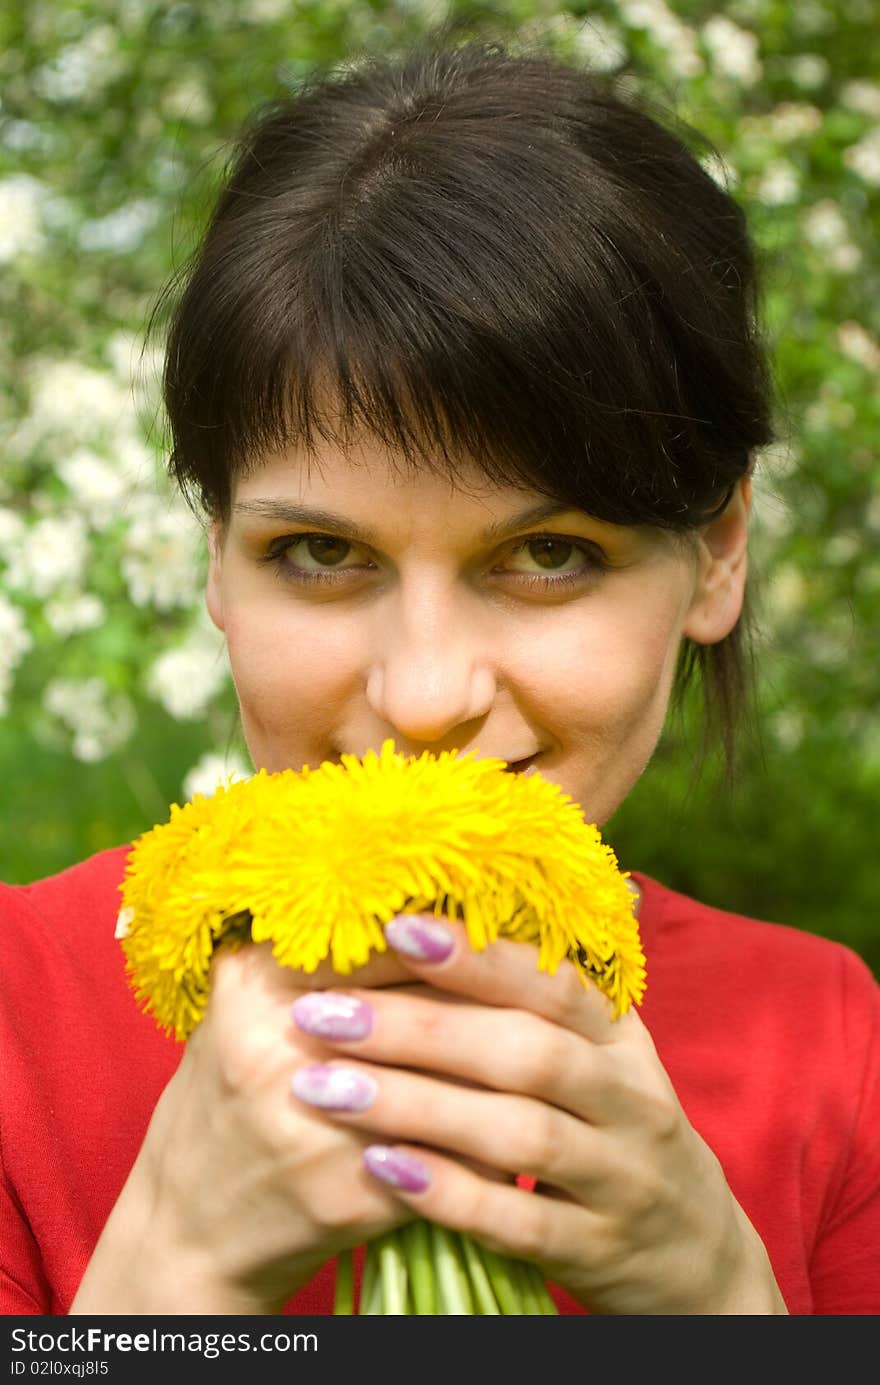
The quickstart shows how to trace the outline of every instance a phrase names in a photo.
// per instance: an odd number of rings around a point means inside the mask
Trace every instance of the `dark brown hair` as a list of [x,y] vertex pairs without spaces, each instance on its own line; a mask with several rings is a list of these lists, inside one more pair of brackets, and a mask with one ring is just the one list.
[[[696,131],[614,82],[546,52],[515,51],[503,42],[471,39],[460,43],[423,40],[401,56],[369,55],[345,68],[315,71],[294,95],[258,108],[242,130],[205,234],[189,266],[167,335],[163,396],[171,430],[170,470],[189,500],[221,520],[228,516],[233,478],[268,452],[295,442],[312,454],[316,436],[341,446],[360,433],[373,434],[407,465],[443,470],[456,481],[456,459],[475,460],[490,482],[531,488],[614,524],[658,526],[686,537],[724,505],[757,448],[773,440],[769,375],[758,329],[755,259],[741,206],[702,167],[697,151],[714,152]],[[726,639],[708,648],[684,641],[675,685],[678,704],[695,670],[701,673],[708,727],[720,731],[730,764],[735,723],[750,688],[742,619]]]

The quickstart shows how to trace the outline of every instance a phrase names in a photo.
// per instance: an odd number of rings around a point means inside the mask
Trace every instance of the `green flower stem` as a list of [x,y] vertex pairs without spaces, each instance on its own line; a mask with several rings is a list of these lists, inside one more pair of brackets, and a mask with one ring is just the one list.
[[526,1266],[521,1262],[511,1262],[510,1267],[511,1276],[520,1301],[519,1313],[523,1315],[536,1315],[538,1311],[537,1298],[532,1288],[531,1279]]
[[537,1267],[528,1262],[514,1262],[514,1271],[520,1283],[520,1292],[523,1304],[522,1312],[531,1315],[555,1315],[558,1311],[541,1274]]
[[443,1312],[447,1315],[474,1315],[474,1307],[468,1279],[462,1267],[460,1252],[450,1232],[437,1223],[430,1223],[433,1257],[443,1304]]
[[381,1300],[382,1284],[379,1270],[379,1245],[374,1241],[368,1245],[365,1257],[361,1287],[359,1315],[381,1315],[382,1311]]
[[501,1312],[488,1275],[475,1243],[468,1235],[462,1235],[460,1239],[467,1270],[479,1313],[483,1315],[499,1315]]
[[[405,1226],[377,1238],[366,1247],[359,1312],[365,1315],[555,1315],[559,1312],[537,1265],[501,1255],[472,1238],[418,1218]],[[335,1313],[352,1313],[353,1257],[350,1253],[337,1259]]]
[[378,1248],[382,1303],[382,1314],[387,1315],[407,1315],[407,1287],[408,1275],[404,1241],[393,1232],[381,1238]]
[[417,1315],[437,1315],[436,1285],[431,1253],[431,1239],[428,1224],[424,1219],[416,1219],[403,1228],[401,1235],[404,1247],[404,1253],[409,1275],[409,1285],[412,1298],[413,1312]]
[[342,1252],[337,1256],[334,1298],[334,1315],[354,1315],[354,1290],[353,1255],[352,1251]]
[[496,1253],[480,1243],[478,1249],[502,1313],[506,1315],[521,1315],[523,1311],[519,1282],[515,1272],[514,1262]]
[[537,1311],[543,1315],[559,1315],[559,1310],[551,1294],[543,1276],[535,1266],[529,1266],[532,1277],[532,1284],[538,1305]]

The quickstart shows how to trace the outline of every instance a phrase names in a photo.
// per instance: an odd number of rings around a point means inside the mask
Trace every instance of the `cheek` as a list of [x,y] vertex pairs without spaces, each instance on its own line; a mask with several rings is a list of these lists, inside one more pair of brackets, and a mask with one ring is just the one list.
[[303,720],[315,706],[325,705],[336,696],[354,667],[354,641],[338,637],[332,630],[317,623],[286,620],[276,611],[264,614],[255,606],[246,613],[239,612],[227,621],[226,640],[231,669],[243,713],[258,721],[272,722],[279,725]]
[[606,619],[579,620],[562,635],[558,630],[532,647],[529,660],[529,680],[535,696],[551,717],[557,716],[561,722],[578,722],[595,734],[630,728],[647,718],[652,722],[663,717],[673,679],[679,641],[676,612],[655,608],[645,612],[643,618],[633,619],[633,611],[610,613]]

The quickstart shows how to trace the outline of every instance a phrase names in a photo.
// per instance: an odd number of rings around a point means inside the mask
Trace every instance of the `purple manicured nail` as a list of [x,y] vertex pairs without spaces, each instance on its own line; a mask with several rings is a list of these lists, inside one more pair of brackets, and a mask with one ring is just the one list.
[[421,1161],[410,1155],[390,1147],[378,1145],[370,1145],[363,1151],[362,1160],[368,1171],[384,1183],[407,1192],[422,1192],[430,1185],[431,1179],[429,1171]]
[[445,925],[434,919],[419,915],[401,914],[390,920],[384,929],[386,939],[395,950],[412,959],[425,962],[437,962],[447,959],[455,945],[453,936]]
[[291,1008],[291,1014],[298,1027],[311,1035],[340,1040],[362,1039],[371,1033],[373,1021],[373,1010],[369,1004],[345,993],[329,991],[316,991],[301,995]]
[[312,1105],[331,1110],[350,1111],[361,1111],[370,1106],[374,1100],[378,1090],[377,1083],[366,1074],[350,1069],[324,1064],[315,1064],[297,1070],[291,1082],[291,1089],[295,1096]]

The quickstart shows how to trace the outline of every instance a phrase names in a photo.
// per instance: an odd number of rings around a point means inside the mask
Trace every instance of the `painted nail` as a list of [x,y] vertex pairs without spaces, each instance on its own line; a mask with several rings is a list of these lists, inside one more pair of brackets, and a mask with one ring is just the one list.
[[410,1155],[391,1147],[372,1145],[363,1150],[362,1161],[367,1170],[381,1181],[393,1187],[409,1192],[422,1192],[430,1185],[431,1179],[429,1171],[421,1161]]
[[389,921],[384,930],[385,936],[391,947],[405,956],[418,961],[437,962],[444,960],[450,955],[454,944],[453,936],[445,925],[434,919],[419,915],[401,914]]
[[330,991],[320,992],[316,991],[301,995],[291,1008],[291,1014],[298,1027],[311,1035],[340,1040],[362,1039],[371,1033],[373,1022],[373,1009],[367,1002],[343,993]]
[[376,1097],[378,1089],[377,1083],[366,1074],[350,1069],[324,1064],[315,1064],[298,1069],[292,1078],[291,1089],[295,1096],[312,1105],[330,1110],[351,1111],[361,1111],[370,1106]]

